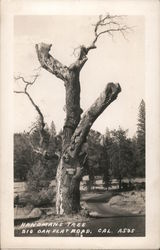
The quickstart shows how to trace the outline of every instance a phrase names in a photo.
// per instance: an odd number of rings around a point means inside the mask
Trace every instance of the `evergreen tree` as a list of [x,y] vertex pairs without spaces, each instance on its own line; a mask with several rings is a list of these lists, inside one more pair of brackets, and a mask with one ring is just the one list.
[[138,122],[137,127],[137,148],[138,152],[139,168],[139,175],[143,177],[144,177],[145,173],[145,104],[144,100],[142,100],[139,106]]
[[27,173],[33,163],[32,150],[29,144],[25,133],[17,133],[15,134],[14,135],[14,179],[20,181],[25,181],[26,179]]
[[111,145],[112,141],[111,140],[111,135],[109,130],[107,127],[106,132],[104,136],[102,136],[101,140],[101,144],[103,148],[102,151],[102,157],[101,162],[103,170],[102,169],[103,173],[103,182],[104,186],[108,189],[110,185],[111,173],[111,169],[110,158],[109,149]]
[[101,169],[100,162],[102,150],[100,143],[101,134],[97,131],[91,129],[89,134],[88,137],[87,141],[88,145],[88,151],[87,168],[87,173],[89,176],[89,181],[88,185],[89,185],[88,189],[91,190],[92,185],[93,187],[94,180],[94,176],[99,175],[101,175]]
[[131,168],[130,169],[130,177],[133,178],[139,177],[139,159],[137,147],[137,138],[135,135],[131,140],[131,146],[132,156],[132,160],[130,164]]
[[121,189],[122,185],[122,179],[126,177],[129,178],[130,178],[131,163],[132,163],[133,156],[131,148],[131,140],[127,138],[127,129],[126,131],[120,128],[117,130],[115,130],[111,131],[111,136],[112,142],[109,149],[110,160],[111,166],[112,176],[118,180],[119,182],[119,189]]
[[52,121],[50,127],[50,135],[51,137],[55,137],[56,135],[56,129],[54,121]]

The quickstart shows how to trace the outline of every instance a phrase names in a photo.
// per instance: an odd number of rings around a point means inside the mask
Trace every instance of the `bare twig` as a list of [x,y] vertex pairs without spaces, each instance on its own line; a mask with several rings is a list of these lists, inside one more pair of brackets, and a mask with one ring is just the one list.
[[112,36],[113,36],[114,32],[120,32],[125,38],[125,32],[132,29],[133,28],[123,24],[120,19],[122,19],[123,16],[115,15],[111,15],[107,14],[107,15],[103,17],[104,16],[99,16],[99,20],[97,22],[94,26],[95,26],[94,31],[94,35],[95,37],[91,44],[92,45],[88,47],[88,50],[92,49],[93,45],[96,46],[97,41],[100,36],[106,33]]
[[14,93],[21,94],[25,94],[25,92],[23,91],[14,91]]
[[[133,28],[123,24],[122,22],[122,18],[125,16],[114,15],[110,15],[108,14],[104,16],[100,15],[99,18],[99,19],[95,25],[94,23],[94,38],[90,45],[90,46],[87,47],[83,45],[79,47],[79,53],[78,58],[75,63],[74,63],[70,66],[70,70],[71,69],[75,67],[81,69],[87,60],[87,55],[90,50],[98,48],[96,46],[98,40],[103,34],[107,34],[113,38],[114,33],[119,32],[126,40],[126,33]],[[74,54],[77,49],[77,47],[74,51]]]
[[15,80],[21,80],[25,83],[26,83],[24,90],[24,92],[27,92],[28,87],[34,84],[37,79],[39,76],[39,74],[34,75],[32,76],[33,78],[33,80],[31,81],[24,80],[26,79],[22,76],[14,77]]

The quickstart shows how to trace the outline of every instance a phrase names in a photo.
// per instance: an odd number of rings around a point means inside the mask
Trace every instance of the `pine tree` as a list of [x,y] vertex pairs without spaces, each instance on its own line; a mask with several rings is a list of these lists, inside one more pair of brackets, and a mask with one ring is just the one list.
[[139,175],[144,177],[145,173],[145,103],[143,99],[142,100],[139,106],[138,122],[137,127],[137,148],[138,152],[139,168]]
[[32,165],[33,164],[32,149],[28,142],[25,131],[24,133],[18,133],[14,134],[14,177],[16,181],[16,179],[19,181],[25,181],[27,176],[27,173]]
[[110,185],[111,174],[110,157],[109,150],[111,146],[112,143],[111,134],[108,128],[107,127],[105,135],[103,137],[102,135],[101,144],[103,148],[102,153],[102,158],[101,162],[103,170],[103,183],[104,187],[108,187],[106,188],[108,189]]
[[115,178],[119,181],[119,189],[121,189],[122,185],[122,179],[128,177],[126,178],[130,178],[131,166],[132,161],[133,157],[131,147],[131,143],[130,139],[127,138],[127,129],[126,131],[120,128],[117,130],[115,130],[111,131],[111,136],[112,142],[109,149],[110,160],[112,175]]
[[52,121],[50,127],[50,136],[55,137],[56,135],[56,129],[54,121]]

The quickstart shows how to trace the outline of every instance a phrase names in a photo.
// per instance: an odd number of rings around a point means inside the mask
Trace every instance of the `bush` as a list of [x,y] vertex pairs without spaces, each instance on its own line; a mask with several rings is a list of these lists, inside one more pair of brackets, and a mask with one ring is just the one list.
[[41,191],[37,192],[36,191],[30,192],[26,192],[19,195],[17,200],[17,197],[15,197],[14,204],[17,205],[25,206],[31,204],[29,205],[33,205],[35,207],[48,206],[53,205],[55,197],[56,191],[52,188],[43,188]]
[[28,173],[27,177],[27,181],[28,191],[33,192],[40,192],[43,188],[47,188],[49,185],[49,180],[47,180],[46,175],[47,171],[45,167],[45,164],[39,160],[37,163],[32,166]]
[[135,186],[135,190],[139,191],[140,190],[145,190],[145,182],[140,182],[142,183],[136,183]]
[[30,199],[30,203],[34,205],[34,206],[38,206],[38,207],[42,206],[46,206],[53,205],[54,201],[55,193],[56,193],[54,189],[53,191],[53,188],[45,189],[44,187],[41,191],[37,192],[33,192],[31,195]]

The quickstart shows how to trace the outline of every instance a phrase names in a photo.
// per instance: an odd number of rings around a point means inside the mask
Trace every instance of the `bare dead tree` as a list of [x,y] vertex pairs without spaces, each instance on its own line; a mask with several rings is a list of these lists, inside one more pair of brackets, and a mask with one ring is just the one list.
[[108,83],[105,89],[99,97],[85,113],[81,118],[82,111],[80,104],[80,81],[79,79],[81,70],[89,58],[87,56],[90,50],[96,49],[98,41],[102,35],[107,34],[112,37],[117,31],[125,37],[125,34],[130,28],[120,22],[121,17],[116,15],[112,15],[107,14],[106,16],[99,16],[99,19],[94,27],[94,36],[93,40],[89,46],[80,45],[78,58],[69,66],[64,65],[56,59],[49,53],[52,45],[43,43],[36,44],[36,48],[37,56],[41,66],[46,70],[64,82],[66,94],[66,117],[63,129],[63,145],[61,158],[57,172],[57,193],[56,204],[57,214],[66,214],[79,211],[80,207],[80,183],[82,175],[82,167],[80,163],[80,152],[82,148],[91,127],[94,122],[105,109],[109,105],[116,99],[121,89],[120,84]]

